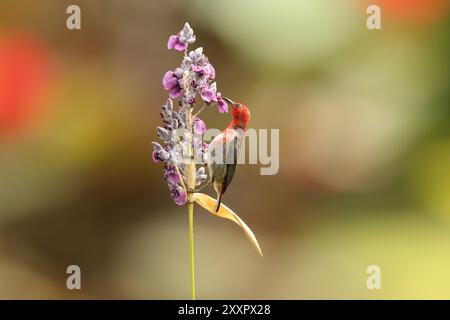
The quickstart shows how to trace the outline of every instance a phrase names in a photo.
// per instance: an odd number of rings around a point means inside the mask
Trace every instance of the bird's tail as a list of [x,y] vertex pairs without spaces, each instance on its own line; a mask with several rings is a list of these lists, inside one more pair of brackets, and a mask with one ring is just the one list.
[[218,211],[221,205],[221,201],[223,193],[221,190],[219,193],[218,191],[217,199],[216,203],[215,212],[219,212]]

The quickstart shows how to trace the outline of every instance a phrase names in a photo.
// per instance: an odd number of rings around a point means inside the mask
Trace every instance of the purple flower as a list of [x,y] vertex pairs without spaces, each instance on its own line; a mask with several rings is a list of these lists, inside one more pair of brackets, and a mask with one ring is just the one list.
[[221,113],[228,113],[228,106],[226,102],[222,99],[218,99],[218,111]]
[[152,154],[152,159],[154,163],[159,163],[161,161],[158,155],[157,151],[153,151]]
[[203,182],[207,180],[207,178],[208,178],[204,167],[201,167],[197,170],[196,175],[196,183],[195,181],[196,186],[200,185]]
[[180,71],[176,70],[175,72],[171,71],[167,71],[164,76],[163,79],[163,86],[165,90],[169,91],[169,94],[170,98],[175,99],[179,97],[183,94],[183,90],[179,84],[179,79],[180,79],[182,75],[182,71],[181,69],[181,74],[180,76]]
[[207,150],[208,152],[209,145],[202,140],[203,139],[199,139],[196,137],[194,137],[194,149],[195,159],[197,163],[200,163],[205,164],[206,162]]
[[173,165],[165,167],[164,172],[163,171],[164,178],[169,184],[174,186],[178,185],[178,184],[180,180],[180,176],[174,165]]
[[185,23],[185,24],[182,30],[176,35],[174,35],[170,36],[167,45],[168,49],[174,49],[178,51],[183,51],[187,49],[188,44],[195,42],[195,36],[193,30],[188,23]]
[[204,134],[206,130],[206,126],[204,122],[204,121],[197,117],[193,119],[193,128],[195,133],[198,134]]
[[167,101],[162,107],[160,114],[161,117],[166,129],[171,128],[175,127],[172,125],[175,119],[173,117],[173,103],[171,99],[168,99]]
[[160,151],[154,150],[152,153],[152,160],[156,163],[158,163],[162,161],[164,162],[169,160],[170,158],[170,153],[164,150],[165,149],[158,150]]
[[184,62],[190,65],[191,64],[193,64],[199,66],[203,66],[207,64],[208,62],[208,60],[205,54],[203,54],[203,48],[201,47],[189,52],[188,56],[184,58]]
[[163,79],[163,86],[166,90],[170,90],[177,86],[178,84],[178,80],[175,75],[173,71],[167,71],[164,76]]
[[213,64],[208,64],[206,68],[207,68],[207,74],[209,74],[209,79],[213,80],[214,78],[215,80],[215,68],[211,65]]
[[195,72],[201,77],[205,76],[206,77],[210,80],[213,80],[215,77],[215,71],[214,67],[210,64],[209,63],[204,66],[192,65],[191,66],[191,70]]
[[217,99],[218,111],[221,113],[228,113],[228,105],[222,97],[220,92],[218,92],[217,95]]
[[192,72],[193,71],[197,73],[201,76],[203,76],[205,71],[203,66],[191,65]]
[[175,35],[171,35],[169,38],[167,45],[168,49],[174,49],[178,51],[183,51],[187,49],[188,44],[186,43],[181,43],[179,39],[179,34]]
[[202,87],[200,94],[203,100],[208,103],[215,102],[217,102],[217,96],[215,83],[210,86],[209,86],[206,85]]
[[153,142],[152,143],[154,150],[152,153],[152,160],[156,163],[160,163],[158,162],[165,161],[163,162],[170,160],[170,153],[163,148],[159,143]]
[[[178,206],[187,203],[187,191],[185,187],[187,172],[187,161],[194,157],[194,161],[201,166],[196,173],[195,180],[196,187],[208,179],[205,167],[207,161],[209,145],[201,139],[206,131],[206,123],[196,116],[189,118],[200,97],[207,105],[216,104],[220,113],[228,112],[228,104],[217,89],[216,78],[216,71],[201,47],[187,51],[189,44],[195,43],[195,34],[187,22],[182,30],[168,39],[167,48],[185,52],[179,67],[164,74],[162,81],[164,89],[168,92],[169,98],[162,107],[160,114],[163,125],[157,128],[157,134],[163,145],[153,142],[152,160],[157,163],[164,162],[163,176],[168,185],[171,197]],[[191,139],[189,132],[195,133]]]
[[172,189],[171,190],[170,194],[173,200],[176,204],[180,206],[185,204],[187,201],[187,195],[184,189],[178,186]]
[[193,29],[190,27],[189,23],[186,22],[182,29],[179,33],[179,38],[182,43],[187,43],[191,44],[195,42],[196,39],[194,33]]

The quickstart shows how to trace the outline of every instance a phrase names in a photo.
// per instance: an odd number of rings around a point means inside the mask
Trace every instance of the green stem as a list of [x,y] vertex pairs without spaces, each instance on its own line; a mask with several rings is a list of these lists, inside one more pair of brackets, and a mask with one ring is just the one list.
[[190,161],[187,167],[187,194],[189,217],[189,226],[190,248],[190,272],[191,284],[192,300],[195,300],[195,289],[194,250],[194,235],[193,231],[194,229],[193,225],[194,221],[194,211],[193,190],[195,189],[196,167],[194,160],[193,145],[193,135],[191,122],[192,118],[192,108],[188,114],[188,119],[190,134],[190,145],[189,149]]
[[194,262],[194,235],[193,231],[194,215],[193,217],[194,212],[193,208],[194,206],[193,202],[189,202],[188,204],[189,216],[189,226],[190,248],[190,274],[191,284],[192,300],[195,300],[195,281]]

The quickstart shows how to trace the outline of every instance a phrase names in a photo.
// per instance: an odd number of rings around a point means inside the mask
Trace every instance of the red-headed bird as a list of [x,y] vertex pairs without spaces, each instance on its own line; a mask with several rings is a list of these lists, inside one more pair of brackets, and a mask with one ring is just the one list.
[[240,148],[247,128],[250,120],[250,110],[243,104],[234,102],[228,98],[224,98],[227,102],[231,104],[232,112],[232,120],[226,129],[225,129],[211,141],[208,151],[208,164],[210,183],[212,182],[215,190],[217,193],[217,201],[215,211],[217,212],[220,207],[222,196],[225,192],[230,184],[236,169],[238,153]]

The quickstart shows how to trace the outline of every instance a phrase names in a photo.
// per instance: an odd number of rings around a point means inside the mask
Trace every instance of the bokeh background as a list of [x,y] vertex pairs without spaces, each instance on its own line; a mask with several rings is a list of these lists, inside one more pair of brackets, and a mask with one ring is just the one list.
[[[359,298],[367,299],[450,298],[450,110],[449,63],[450,9],[448,0],[338,0],[221,1],[203,0],[178,1],[112,0],[81,1],[44,0],[40,1],[10,0],[0,2],[0,298],[125,299],[189,299],[188,209],[172,204],[160,168],[151,161],[151,141],[156,139],[155,127],[160,124],[159,110],[167,97],[161,83],[163,74],[181,63],[181,54],[166,49],[167,39],[189,21],[197,36],[196,46],[203,46],[216,69],[219,91],[245,103],[252,109],[252,128],[280,128],[280,172],[273,176],[260,176],[260,165],[241,165],[224,200],[252,227],[266,256],[259,258],[239,228],[231,222],[214,217],[197,206],[195,220],[197,298],[278,299]],[[66,268],[75,263],[82,269],[82,291],[69,291],[66,287]],[[366,29],[367,5],[380,3],[382,11],[382,31]],[[66,6],[76,3],[81,7],[81,31],[71,31],[66,28]],[[376,263],[382,271],[382,289],[371,291],[366,288],[366,267]],[[209,127],[224,127],[229,117],[211,109],[203,113]]]

